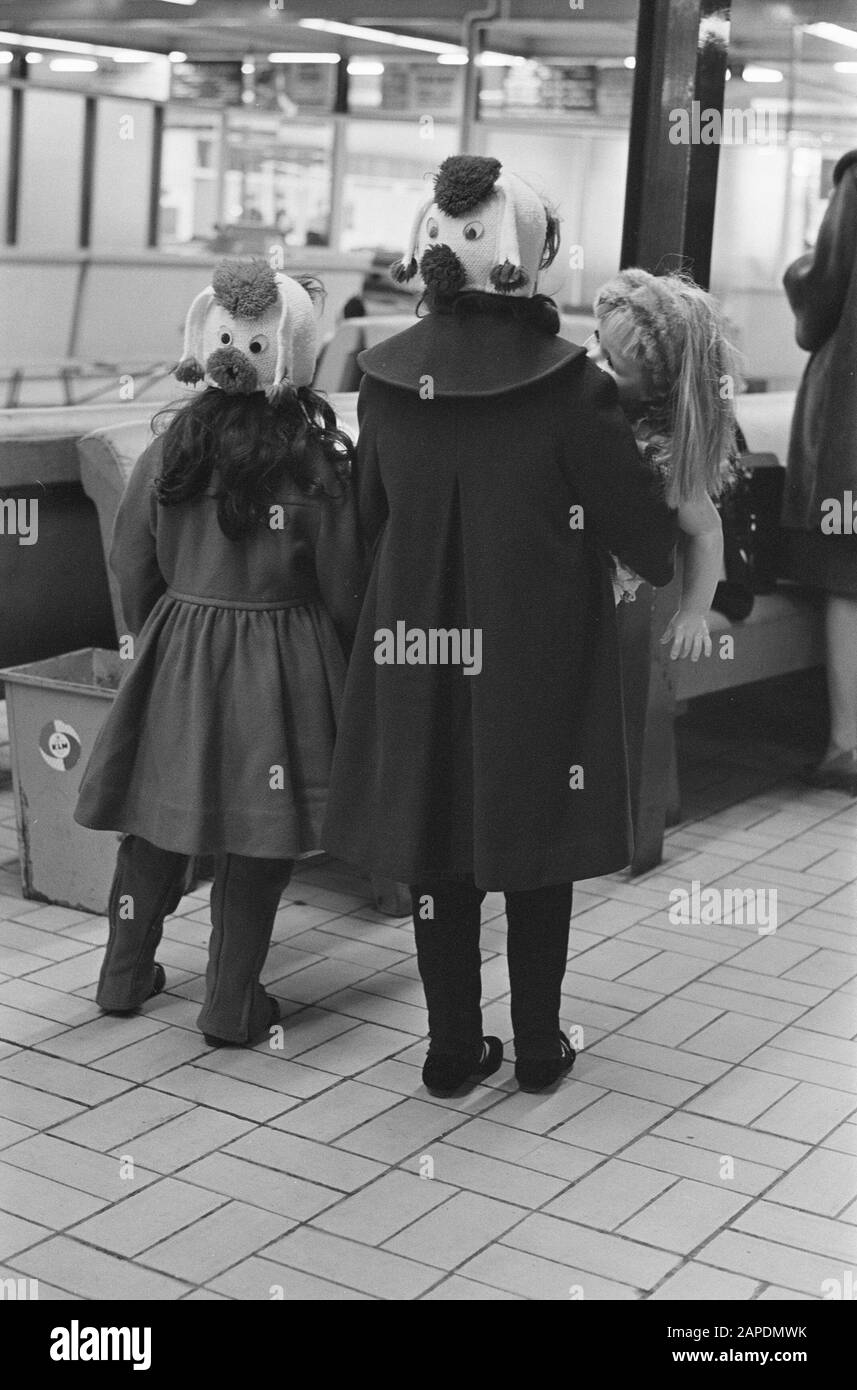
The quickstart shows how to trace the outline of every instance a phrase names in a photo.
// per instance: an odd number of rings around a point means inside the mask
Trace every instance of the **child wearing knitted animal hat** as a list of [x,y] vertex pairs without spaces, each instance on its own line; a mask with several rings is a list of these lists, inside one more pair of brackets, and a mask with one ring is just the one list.
[[655,585],[672,579],[675,517],[652,486],[613,386],[577,346],[560,337],[557,307],[540,289],[540,279],[558,250],[557,218],[535,189],[492,157],[456,155],[439,166],[431,195],[417,213],[398,276],[423,279],[425,312],[413,326],[361,354],[358,461],[361,514],[375,556],[349,670],[323,841],[328,852],[410,886],[418,967],[427,1005],[429,1047],[421,1077],[433,1095],[450,1095],[494,1074],[504,1060],[502,1040],[481,1030],[480,911],[486,892],[502,891],[506,900],[511,1013],[517,1085],[532,1092],[553,1085],[573,1066],[575,1051],[560,1019],[574,881],[621,869],[631,857],[619,647],[608,554],[616,552]]
[[[598,323],[589,356],[616,381],[621,403],[632,425],[642,456],[659,480],[667,505],[677,509],[679,528],[687,536],[681,603],[660,641],[671,644],[671,659],[689,658],[694,662],[713,650],[706,621],[723,565],[722,521],[713,501],[723,489],[735,449],[735,421],[732,399],[736,376],[734,353],[726,337],[722,315],[714,299],[681,273],[655,276],[640,268],[625,270],[599,288],[593,305]],[[640,580],[617,560],[613,586],[617,602],[633,600]]]
[[279,902],[297,856],[318,849],[346,659],[359,611],[363,562],[351,478],[352,447],[326,401],[310,389],[316,354],[314,303],[322,287],[276,274],[265,261],[223,264],[191,306],[178,379],[206,386],[156,422],[156,437],[137,462],[116,518],[111,558],[135,655],[87,766],[74,818],[86,826],[123,833],[109,905],[109,937],[95,1000],[106,1013],[130,1013],[166,986],[165,972],[154,960],[166,917],[178,907],[191,856],[214,856],[208,971],[199,1025],[211,1046],[253,1044],[279,1017],[279,1008],[259,983]]

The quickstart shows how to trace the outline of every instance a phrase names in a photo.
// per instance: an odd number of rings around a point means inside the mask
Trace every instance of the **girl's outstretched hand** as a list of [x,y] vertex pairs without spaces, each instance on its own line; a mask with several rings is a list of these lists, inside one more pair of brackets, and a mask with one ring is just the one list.
[[662,646],[672,641],[670,656],[671,660],[689,657],[694,663],[698,661],[701,655],[710,656],[713,651],[705,614],[680,608],[670,621],[660,641]]

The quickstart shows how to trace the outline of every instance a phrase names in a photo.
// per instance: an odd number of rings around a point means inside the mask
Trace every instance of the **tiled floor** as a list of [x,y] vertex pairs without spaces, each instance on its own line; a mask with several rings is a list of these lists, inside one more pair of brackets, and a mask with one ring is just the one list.
[[[577,886],[564,1017],[582,1047],[572,1077],[541,1097],[517,1092],[510,1064],[464,1099],[433,1100],[420,1085],[425,1017],[409,922],[382,918],[370,904],[365,883],[339,866],[308,863],[284,897],[264,980],[284,1006],[282,1047],[210,1052],[196,1029],[207,935],[206,888],[187,897],[167,925],[162,953],[169,989],[130,1020],[101,1017],[92,1000],[106,924],[99,918],[22,899],[18,883],[11,788],[0,798],[0,1278],[38,1279],[40,1298],[307,1300],[814,1299],[852,1296],[857,1245],[857,802],[787,780],[789,758],[757,736],[752,755],[699,732],[685,751],[687,822],[670,834],[664,865],[632,883],[620,875]],[[778,928],[670,921],[670,891],[703,888],[778,890]],[[510,1038],[502,897],[491,893],[484,906],[486,1029]]]

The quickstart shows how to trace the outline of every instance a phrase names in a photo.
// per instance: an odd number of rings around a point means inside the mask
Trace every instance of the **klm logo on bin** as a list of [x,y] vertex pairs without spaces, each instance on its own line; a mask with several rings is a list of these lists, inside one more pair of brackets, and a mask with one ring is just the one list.
[[79,760],[82,751],[80,739],[73,727],[56,718],[46,724],[41,731],[39,739],[39,750],[44,761],[55,771],[63,772],[71,770]]

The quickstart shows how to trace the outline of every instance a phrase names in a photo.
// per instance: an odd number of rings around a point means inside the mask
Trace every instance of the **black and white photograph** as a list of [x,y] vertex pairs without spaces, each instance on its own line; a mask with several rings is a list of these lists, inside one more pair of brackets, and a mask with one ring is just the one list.
[[848,1354],[843,1315],[807,1306],[857,1300],[857,16],[852,0],[318,0],[0,0],[0,1299],[30,1332],[26,1362],[46,1376],[177,1372],[184,1338],[199,1346],[198,1373],[218,1370],[218,1339],[263,1339],[260,1364],[276,1370],[277,1313],[250,1304],[368,1302],[557,1302],[576,1354],[610,1350],[617,1372],[710,1363],[823,1369],[823,1358]]

